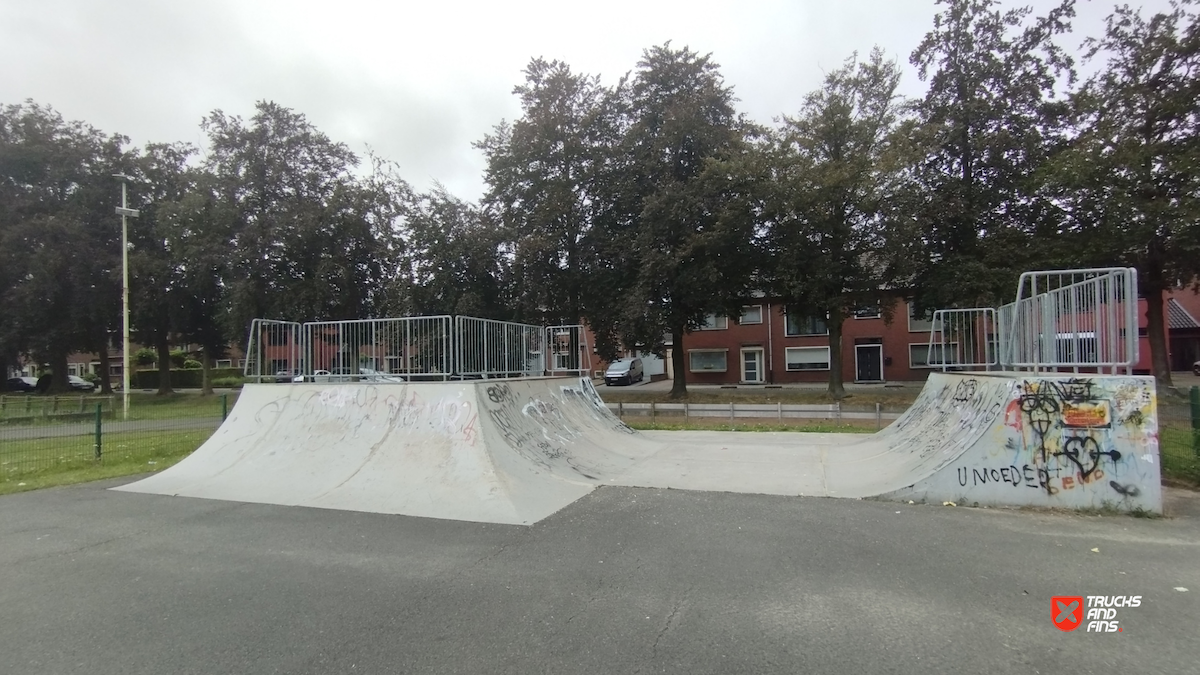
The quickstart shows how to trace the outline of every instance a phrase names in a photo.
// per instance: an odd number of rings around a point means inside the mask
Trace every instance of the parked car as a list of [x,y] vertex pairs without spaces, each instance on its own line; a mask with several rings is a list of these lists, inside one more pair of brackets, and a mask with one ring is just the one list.
[[308,376],[302,375],[296,375],[292,380],[292,382],[300,383],[303,382],[328,382],[330,373],[328,370],[319,369],[314,371],[312,375]]
[[610,386],[620,384],[630,385],[643,380],[644,376],[643,364],[641,358],[633,358],[629,359],[621,359],[610,364],[605,373],[605,384]]
[[298,371],[294,372],[289,370],[280,370],[275,373],[274,378],[274,383],[289,383],[295,381],[295,378],[300,376]]
[[96,387],[95,383],[93,383],[80,377],[73,375],[69,375],[68,380],[70,385],[73,390],[90,392],[94,391]]
[[11,392],[32,392],[36,391],[37,385],[37,378],[25,376],[20,376],[7,379],[6,384],[6,389]]
[[1200,361],[1195,361],[1192,367],[1192,371],[1195,376],[1200,376]]

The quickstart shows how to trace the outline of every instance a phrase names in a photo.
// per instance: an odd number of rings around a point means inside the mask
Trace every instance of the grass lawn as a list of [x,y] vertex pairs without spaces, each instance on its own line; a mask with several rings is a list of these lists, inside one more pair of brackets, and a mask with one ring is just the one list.
[[80,436],[0,442],[0,495],[58,485],[64,485],[161,470],[181,460],[202,444],[212,433],[211,429],[155,431],[103,435],[102,459],[94,458],[94,437]]
[[[669,391],[620,390],[605,387],[600,392],[601,398],[608,403],[715,403],[772,403],[826,405],[838,402],[823,390],[787,388],[779,389],[691,389],[685,399],[671,399]],[[901,388],[851,392],[841,402],[845,410],[861,409],[873,411],[877,402],[887,411],[899,411],[908,408],[915,400],[919,392],[918,388]]]

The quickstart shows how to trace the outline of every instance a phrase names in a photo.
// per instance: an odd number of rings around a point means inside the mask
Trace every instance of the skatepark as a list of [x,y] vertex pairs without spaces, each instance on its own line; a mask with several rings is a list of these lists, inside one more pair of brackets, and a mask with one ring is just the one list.
[[195,453],[169,470],[120,489],[171,495],[525,525],[540,521],[601,485],[826,497],[875,498],[972,504],[1162,511],[1152,379],[1144,377],[1013,376],[1004,374],[933,374],[913,406],[893,424],[874,435],[712,432],[635,432],[612,416],[587,378],[535,378],[509,381],[248,385],[224,425]]
[[[1188,671],[1200,588],[1200,499],[1159,485],[1156,396],[1152,378],[1095,368],[1000,370],[966,365],[983,359],[960,355],[963,368],[933,372],[911,408],[875,435],[631,430],[610,412],[589,380],[567,359],[541,366],[557,329],[501,327],[473,366],[453,347],[424,320],[286,328],[293,337],[262,339],[263,351],[295,345],[310,371],[332,371],[305,339],[370,360],[383,335],[403,335],[404,373],[377,369],[351,379],[248,384],[222,426],[186,460],[153,475],[11,495],[0,499],[1,652],[6,671],[27,673],[390,672],[438,673],[625,672],[752,673]],[[1051,621],[1052,596],[1141,595],[1139,608],[1120,611],[1121,634],[1062,633]],[[586,353],[578,332],[565,341],[571,353]]]

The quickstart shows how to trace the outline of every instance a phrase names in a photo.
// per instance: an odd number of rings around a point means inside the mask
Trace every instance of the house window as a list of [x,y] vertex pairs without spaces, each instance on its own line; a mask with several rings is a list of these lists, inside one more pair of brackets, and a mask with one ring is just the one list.
[[786,314],[785,331],[785,335],[789,337],[801,336],[824,335],[828,335],[828,327],[824,319],[814,316],[809,316],[792,313]]
[[907,305],[908,309],[908,332],[920,332],[927,333],[931,331],[933,327],[933,313],[930,309],[924,316],[918,316],[915,311],[915,304],[910,301]]
[[739,324],[761,324],[763,321],[763,309],[761,305],[752,305],[750,306],[743,306]]
[[718,316],[714,314],[708,314],[704,322],[699,328],[699,330],[723,330],[727,328],[728,324],[728,317],[724,316]]
[[830,369],[830,352],[829,347],[788,347],[786,351],[786,370],[791,371],[817,371]]
[[267,338],[266,343],[271,346],[281,346],[289,344],[289,333],[284,330],[266,328]]
[[857,307],[852,310],[852,314],[855,319],[875,319],[881,317],[881,308],[878,302],[873,304]]
[[727,349],[713,349],[711,350],[689,350],[690,368],[691,372],[725,372],[727,369]]
[[909,360],[910,368],[932,368],[944,365],[953,365],[958,348],[958,343],[953,343],[931,345],[927,343],[909,344]]
[[217,359],[215,368],[232,368],[232,359]]

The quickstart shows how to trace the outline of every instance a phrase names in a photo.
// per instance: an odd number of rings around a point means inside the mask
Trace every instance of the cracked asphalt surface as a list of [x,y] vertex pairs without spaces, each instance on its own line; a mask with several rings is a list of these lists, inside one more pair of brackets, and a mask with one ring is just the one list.
[[[1200,502],[1194,493],[1174,494],[1177,517],[1157,520],[1038,512],[934,507],[880,502],[604,487],[531,528],[111,492],[107,482],[0,497],[0,671],[7,673],[793,673],[1027,673],[1196,672],[1196,626],[1200,624]],[[1050,622],[1052,595],[1143,595],[1142,607],[1119,611],[1121,634],[1061,633]]]

